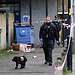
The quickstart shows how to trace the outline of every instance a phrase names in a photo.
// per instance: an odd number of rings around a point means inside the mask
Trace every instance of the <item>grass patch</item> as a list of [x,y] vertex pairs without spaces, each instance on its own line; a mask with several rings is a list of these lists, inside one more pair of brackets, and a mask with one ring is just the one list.
[[75,59],[75,54],[73,54],[72,55]]
[[7,58],[13,55],[14,54],[6,51],[8,50],[0,50],[0,60],[6,59]]
[[74,62],[75,60],[75,54],[72,54],[72,58]]
[[75,54],[75,49],[72,49],[72,54]]
[[68,69],[64,69],[64,74],[62,75],[71,75],[72,73],[73,72],[66,70]]

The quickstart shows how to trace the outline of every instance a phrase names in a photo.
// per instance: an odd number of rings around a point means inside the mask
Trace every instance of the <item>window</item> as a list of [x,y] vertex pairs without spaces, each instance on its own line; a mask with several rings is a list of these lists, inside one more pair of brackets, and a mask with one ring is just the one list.
[[[58,12],[62,12],[62,0],[57,0],[57,10]],[[64,11],[67,12],[68,12],[68,0],[64,0]]]
[[57,0],[57,10],[58,12],[62,12],[62,0]]
[[64,11],[67,12],[68,12],[68,0],[64,0]]

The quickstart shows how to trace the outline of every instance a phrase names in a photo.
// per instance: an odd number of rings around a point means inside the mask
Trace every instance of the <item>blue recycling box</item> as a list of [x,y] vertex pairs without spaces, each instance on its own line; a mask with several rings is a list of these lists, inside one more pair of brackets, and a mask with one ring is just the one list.
[[16,32],[16,41],[19,45],[20,43],[27,44],[33,44],[34,43],[33,40],[33,28],[30,26],[15,26]]

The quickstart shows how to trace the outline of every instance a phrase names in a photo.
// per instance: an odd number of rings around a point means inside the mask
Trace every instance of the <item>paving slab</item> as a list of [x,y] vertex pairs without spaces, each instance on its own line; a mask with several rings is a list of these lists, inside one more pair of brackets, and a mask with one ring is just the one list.
[[[15,54],[18,55],[25,55],[27,58],[26,68],[22,69],[15,70],[14,67],[15,67],[15,63],[10,60],[14,57],[13,56],[15,56],[14,54],[12,57],[10,57],[4,60],[0,60],[0,75],[54,75],[54,68],[52,64],[52,66],[48,66],[48,64],[45,65],[44,62],[44,56],[43,49],[41,48],[35,48],[35,51],[29,53],[25,53]],[[55,63],[56,58],[59,56],[63,49],[64,48],[58,48],[60,47],[56,48],[53,50],[52,58],[53,56],[53,63]]]

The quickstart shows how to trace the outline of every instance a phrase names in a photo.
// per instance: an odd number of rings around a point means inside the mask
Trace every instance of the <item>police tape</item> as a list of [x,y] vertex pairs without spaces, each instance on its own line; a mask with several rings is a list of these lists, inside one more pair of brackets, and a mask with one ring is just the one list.
[[64,60],[61,66],[56,66],[55,64],[55,70],[63,70],[65,64],[67,59],[68,51],[69,53],[69,49],[71,42],[70,44],[72,37],[69,37],[69,43],[66,55],[65,56]]

